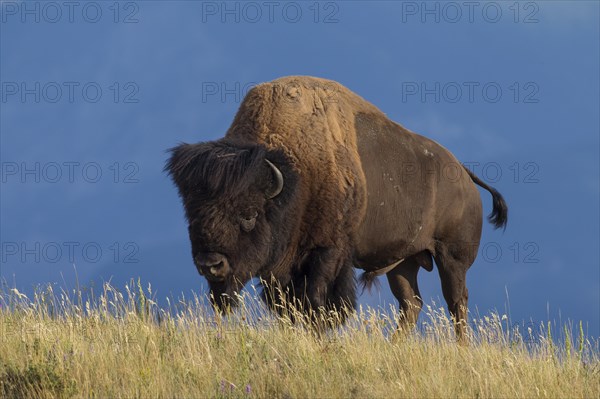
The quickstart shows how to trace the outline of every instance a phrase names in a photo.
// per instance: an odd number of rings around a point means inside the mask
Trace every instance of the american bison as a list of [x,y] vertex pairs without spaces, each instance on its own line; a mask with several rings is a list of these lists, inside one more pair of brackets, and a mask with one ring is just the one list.
[[[477,255],[482,227],[482,204],[476,184],[491,192],[494,206],[488,220],[497,228],[507,224],[507,207],[501,195],[478,178],[438,143],[410,131],[389,119],[378,108],[336,82],[312,77],[292,76],[259,85],[249,90],[224,138],[215,141],[180,145],[174,148],[165,168],[178,188],[188,221],[193,260],[199,273],[207,278],[215,305],[222,309],[232,304],[231,298],[253,277],[261,277],[268,290],[275,283],[310,310],[354,307],[356,302],[356,284],[353,267],[364,269],[363,280],[367,284],[379,275],[386,274],[392,291],[401,306],[401,323],[415,324],[422,305],[417,280],[418,268],[433,269],[433,258],[439,271],[444,296],[454,320],[457,334],[462,337],[467,318],[466,272]],[[279,299],[267,294],[265,299],[274,308]]]

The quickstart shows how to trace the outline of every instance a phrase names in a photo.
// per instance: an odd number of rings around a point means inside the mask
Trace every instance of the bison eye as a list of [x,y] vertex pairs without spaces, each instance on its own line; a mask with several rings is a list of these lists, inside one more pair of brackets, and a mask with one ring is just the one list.
[[253,213],[247,215],[243,215],[240,220],[240,222],[241,226],[244,231],[248,232],[254,229],[256,221],[258,214],[255,210]]

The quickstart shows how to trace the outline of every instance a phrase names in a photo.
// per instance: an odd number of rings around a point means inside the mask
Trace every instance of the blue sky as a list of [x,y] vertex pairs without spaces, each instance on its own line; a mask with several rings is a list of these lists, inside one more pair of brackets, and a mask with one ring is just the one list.
[[[1,277],[27,293],[37,284],[74,285],[75,268],[81,284],[112,282],[119,286],[133,276],[151,283],[159,299],[180,293],[204,292],[205,284],[192,263],[183,212],[174,187],[162,171],[167,149],[179,143],[218,139],[225,133],[248,86],[292,74],[319,76],[339,81],[380,108],[395,121],[448,147],[462,162],[471,162],[478,175],[498,189],[509,203],[509,225],[504,233],[485,224],[480,254],[468,275],[471,310],[505,312],[509,302],[513,321],[584,320],[593,336],[600,336],[599,181],[599,7],[597,2],[475,2],[470,9],[461,2],[249,2],[138,1],[134,2],[40,2],[2,1],[0,49],[1,263]],[[419,281],[424,299],[441,303],[438,273],[421,272]],[[383,280],[381,292],[362,295],[360,303],[386,307],[394,301]],[[486,214],[492,209],[489,194],[481,191]]]

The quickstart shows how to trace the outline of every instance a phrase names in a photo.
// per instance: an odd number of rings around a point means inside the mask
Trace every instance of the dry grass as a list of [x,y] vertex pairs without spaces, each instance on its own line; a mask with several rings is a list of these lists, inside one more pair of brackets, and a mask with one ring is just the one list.
[[587,341],[579,327],[561,329],[562,339],[551,338],[556,331],[549,325],[540,325],[538,331],[515,331],[505,317],[494,314],[471,322],[469,347],[455,345],[450,321],[440,309],[426,308],[428,320],[413,333],[391,339],[396,313],[362,309],[351,315],[346,326],[319,336],[305,323],[292,324],[288,318],[277,318],[267,313],[252,295],[247,295],[240,310],[225,318],[216,317],[206,302],[198,298],[182,299],[161,309],[151,299],[151,291],[130,285],[123,293],[106,284],[95,299],[83,299],[80,292],[54,294],[50,287],[31,300],[14,290],[0,291],[0,394],[4,397],[140,397],[295,398],[318,397],[354,398],[424,397],[599,398],[600,366],[597,341]]

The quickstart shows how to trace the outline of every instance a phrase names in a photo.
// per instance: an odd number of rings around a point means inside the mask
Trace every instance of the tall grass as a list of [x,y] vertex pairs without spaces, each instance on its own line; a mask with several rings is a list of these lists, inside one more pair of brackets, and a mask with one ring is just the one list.
[[[215,314],[208,303],[200,297],[168,299],[165,307],[158,306],[149,287],[144,288],[138,283],[129,284],[122,292],[106,283],[100,290],[85,297],[79,290],[55,293],[50,285],[31,299],[13,289],[0,290],[0,395],[11,398],[28,397],[160,397],[273,398],[338,397],[372,398],[407,397],[531,397],[598,398],[600,394],[600,362],[597,342],[586,339],[581,325],[554,327],[549,323],[522,330],[513,328],[506,316],[495,314],[474,318],[469,325],[469,346],[456,345],[451,322],[441,308],[430,306],[425,309],[427,320],[410,333],[396,334],[397,310],[391,307],[389,311],[361,308],[350,314],[345,325],[319,334],[310,324],[312,320],[299,314],[277,317],[266,311],[255,294],[245,293],[238,310],[225,317]],[[339,314],[320,314],[334,324]],[[559,331],[563,339],[555,339]]]

